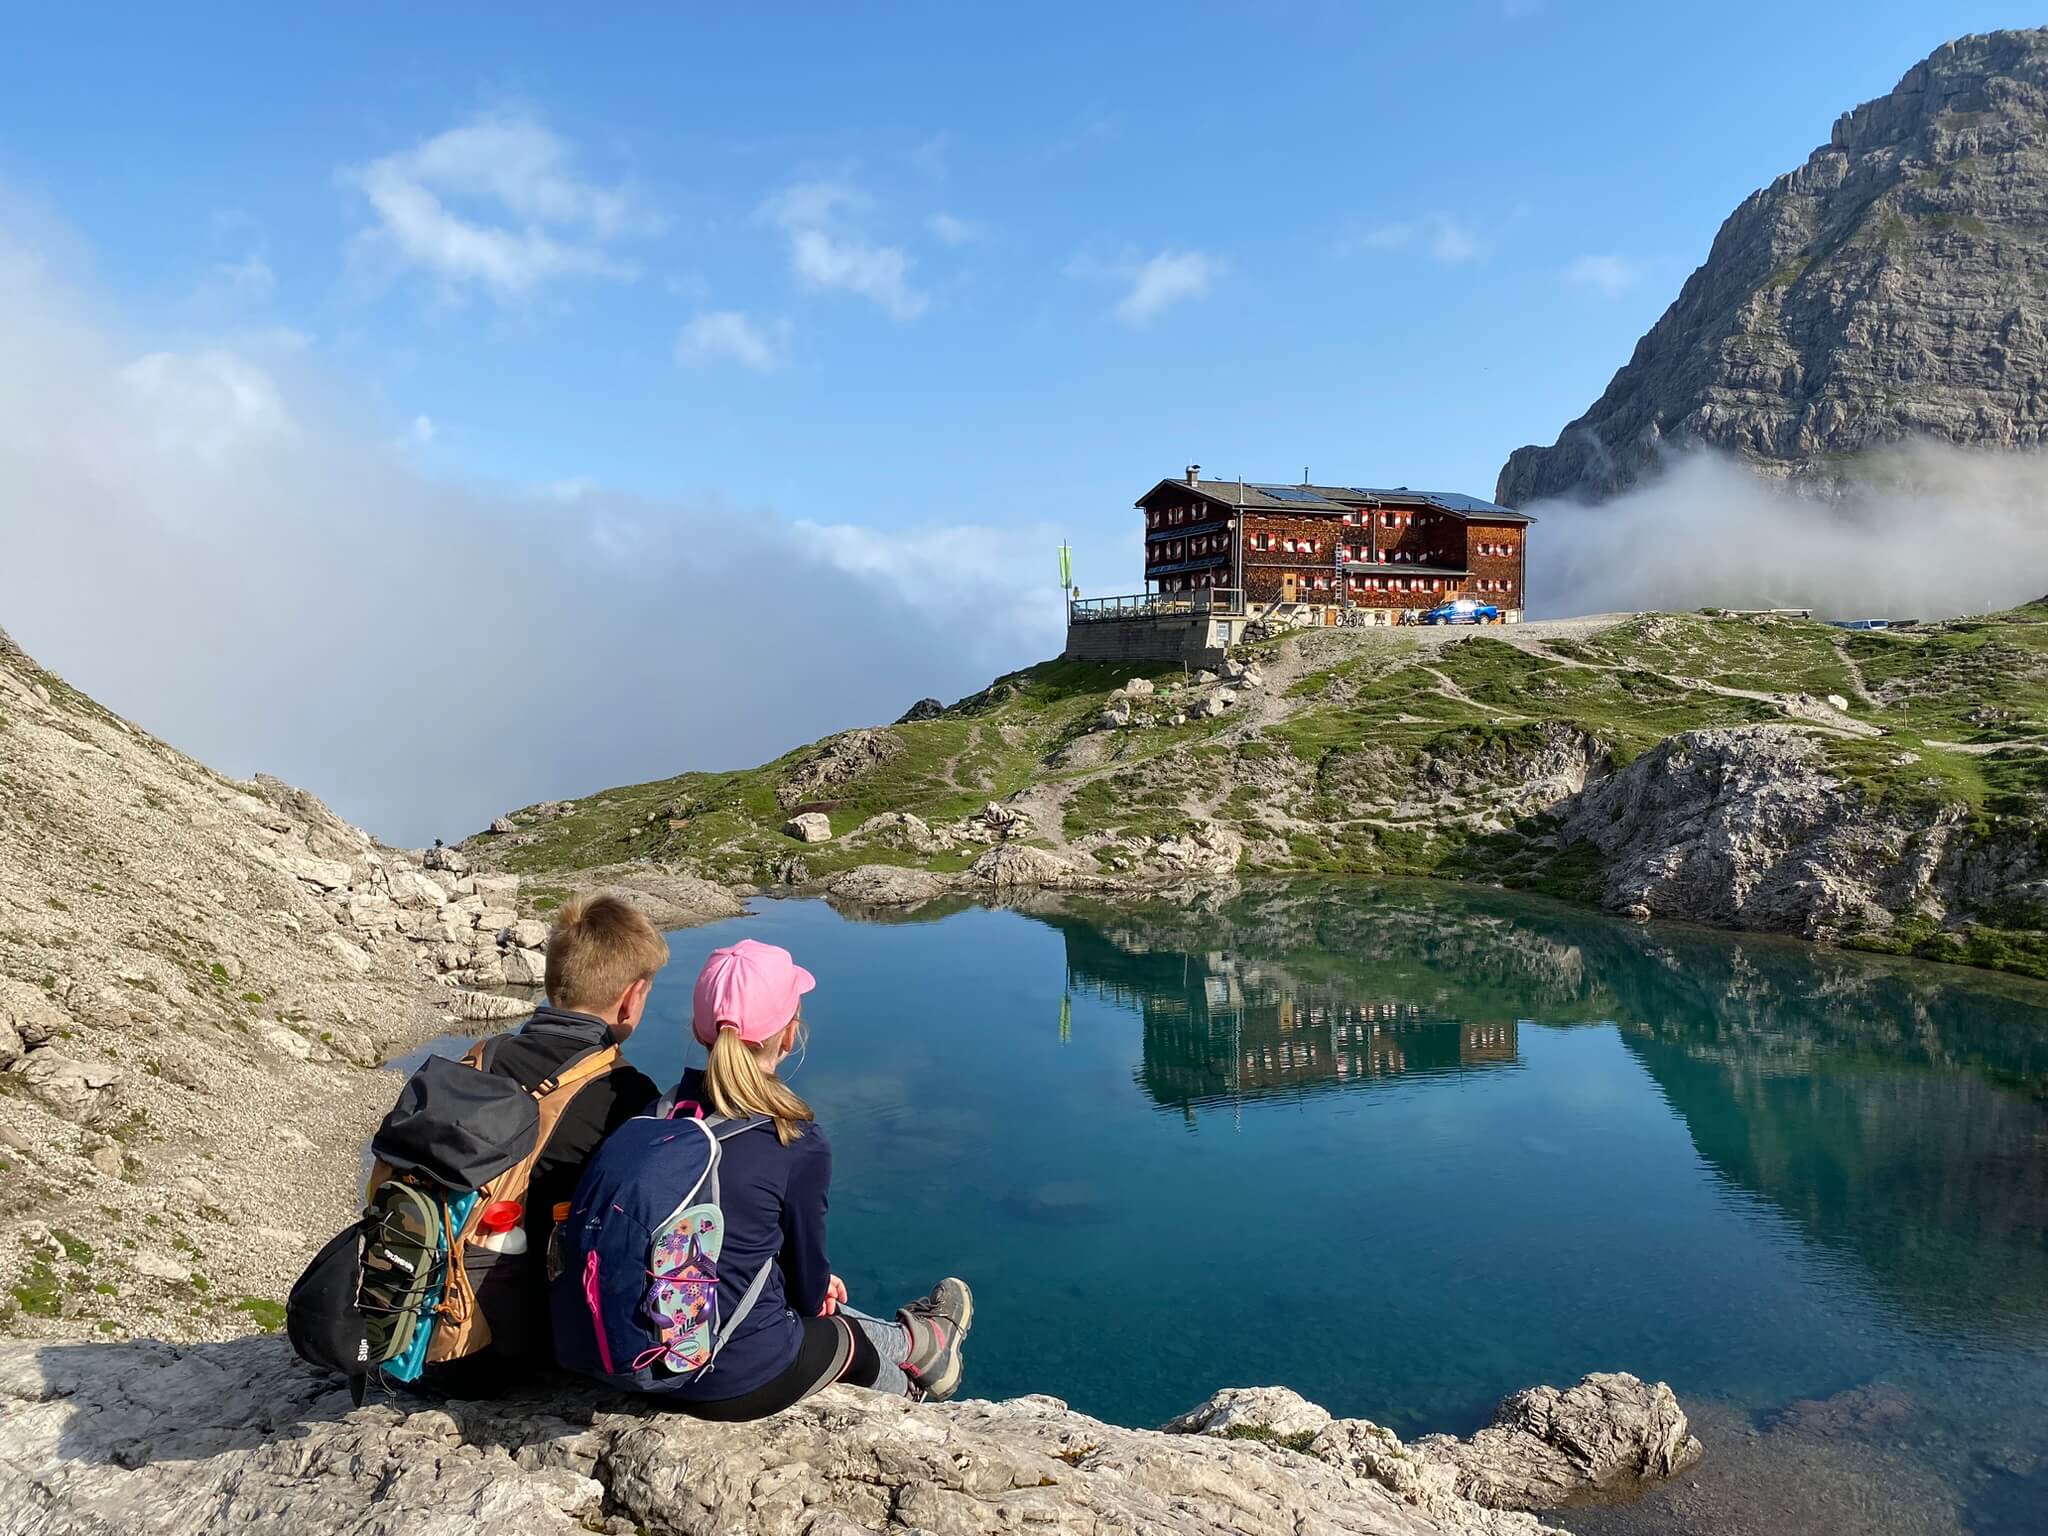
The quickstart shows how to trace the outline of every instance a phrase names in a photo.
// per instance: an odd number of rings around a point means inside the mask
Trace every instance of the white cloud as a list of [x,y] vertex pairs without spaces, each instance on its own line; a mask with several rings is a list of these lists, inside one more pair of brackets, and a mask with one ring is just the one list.
[[246,300],[258,302],[268,299],[274,290],[276,281],[274,272],[262,256],[253,252],[236,262],[216,264],[215,277],[227,291]]
[[[920,695],[959,696],[1049,653],[1058,638],[1058,603],[1015,600],[1026,575],[1052,585],[1044,559],[1006,570],[1003,556],[931,564],[931,591],[907,589],[887,562],[846,555],[859,532],[820,537],[755,504],[628,495],[583,480],[510,492],[421,472],[405,445],[377,439],[376,389],[334,374],[319,352],[259,351],[240,341],[139,354],[109,319],[113,305],[80,297],[60,277],[92,263],[50,260],[0,219],[0,622],[44,664],[223,772],[272,771],[314,790],[383,836],[407,843],[463,834],[513,806],[693,769],[759,762],[831,730],[892,719]],[[458,576],[505,615],[558,614],[559,623],[443,622],[433,592]],[[675,666],[715,636],[748,635],[745,667]],[[940,528],[927,536],[945,550],[971,550],[978,535]],[[764,594],[772,594],[775,623],[760,623]]]
[[553,279],[575,276],[628,279],[638,270],[607,247],[626,237],[656,233],[662,225],[629,188],[600,186],[576,175],[570,146],[538,122],[517,113],[486,114],[405,150],[343,172],[343,180],[363,192],[376,222],[356,235],[356,258],[425,272],[453,287],[476,283],[501,301],[524,299]]
[[413,440],[420,444],[430,443],[435,437],[435,424],[429,416],[422,414],[415,416],[411,430]]
[[1037,647],[1047,654],[1060,643],[1065,614],[1053,573],[1053,553],[1061,537],[1049,527],[1001,528],[968,525],[888,531],[861,525],[806,522],[798,521],[796,529],[833,566],[897,592],[908,605],[929,604],[950,612],[974,614],[1008,632],[1036,637]]
[[1538,503],[1527,509],[1540,520],[1530,536],[1530,593],[1542,614],[1565,614],[1642,609],[1685,611],[1708,605],[1747,608],[1808,606],[1829,617],[1942,617],[1996,609],[2039,597],[2048,584],[2048,454],[1965,449],[1927,440],[1877,450],[1844,468],[1851,477],[1839,493],[1825,496],[1762,476],[1734,457],[1706,451],[1668,452],[1660,476],[1595,507],[1565,502]]
[[786,320],[775,321],[764,329],[740,311],[727,310],[699,313],[682,327],[674,346],[676,361],[687,366],[699,366],[718,361],[731,361],[758,372],[771,372],[783,365],[790,327]]
[[1434,213],[1419,220],[1384,224],[1367,231],[1359,237],[1357,243],[1367,248],[1390,250],[1414,246],[1425,248],[1434,259],[1445,264],[1460,264],[1474,260],[1482,254],[1483,248],[1478,237],[1467,224],[1445,213]]
[[927,227],[934,236],[947,245],[959,245],[973,242],[984,238],[986,231],[984,225],[941,211],[927,216]]
[[1124,324],[1135,327],[1146,325],[1176,303],[1203,296],[1226,268],[1223,260],[1198,251],[1166,250],[1139,264],[1129,275],[1130,289],[1115,306],[1115,313]]
[[1645,274],[1641,264],[1616,254],[1593,254],[1577,258],[1564,269],[1565,280],[1575,285],[1589,288],[1607,297],[1617,297],[1637,285]]
[[794,185],[764,202],[761,216],[782,230],[787,240],[791,270],[803,287],[814,290],[840,290],[867,298],[897,320],[916,319],[928,307],[928,297],[910,282],[913,259],[899,246],[875,244],[849,226],[873,209],[872,200],[856,188],[836,183],[817,182]]

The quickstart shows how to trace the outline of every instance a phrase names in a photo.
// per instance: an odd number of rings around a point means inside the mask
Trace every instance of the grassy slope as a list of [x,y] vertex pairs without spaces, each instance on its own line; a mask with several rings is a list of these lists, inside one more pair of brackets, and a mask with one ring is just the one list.
[[[1213,819],[1248,837],[1248,869],[1472,874],[1582,898],[1596,869],[1585,849],[1537,853],[1529,835],[1543,826],[1515,810],[1512,792],[1549,744],[1573,735],[1617,765],[1679,730],[1788,719],[1778,705],[1745,692],[1845,697],[1850,715],[1885,729],[1883,738],[1828,737],[1837,765],[1871,802],[1899,807],[1954,806],[1980,832],[2041,837],[2048,826],[2048,751],[2026,745],[2048,737],[2048,605],[2006,613],[1894,633],[1848,634],[1821,624],[1778,619],[1649,614],[1581,639],[1521,645],[1480,633],[1439,649],[1393,633],[1354,633],[1265,643],[1272,695],[1245,716],[1170,727],[1163,703],[1151,723],[1096,739],[1091,766],[1062,766],[1061,749],[1087,736],[1109,693],[1142,669],[1057,661],[1016,673],[933,721],[890,728],[905,751],[869,776],[828,793],[836,834],[885,809],[943,822],[1030,787],[1052,803],[1057,840],[1081,843],[1111,869],[1142,854],[1126,844]],[[760,880],[798,851],[815,877],[861,862],[896,861],[949,871],[967,858],[828,844],[802,849],[783,836],[775,788],[810,747],[753,770],[681,777],[603,792],[494,857],[532,878],[634,858],[684,862],[719,880]],[[2021,928],[1944,939],[1904,924],[1891,946],[2048,973],[2048,948]],[[1165,687],[1179,682],[1177,670],[1150,669]]]

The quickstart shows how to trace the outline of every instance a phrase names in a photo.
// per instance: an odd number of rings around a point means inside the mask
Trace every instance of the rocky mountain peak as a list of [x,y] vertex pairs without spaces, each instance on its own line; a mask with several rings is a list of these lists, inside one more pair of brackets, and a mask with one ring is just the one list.
[[2048,28],[1974,35],[1943,45],[1885,96],[1844,113],[1806,163],[1746,199],[1723,224],[1708,255],[1600,398],[1549,447],[1518,448],[1501,471],[1495,498],[1514,507],[1552,496],[1598,501],[1651,474],[1670,448],[1703,445],[1737,453],[1773,475],[1829,477],[1859,450],[1922,435],[1968,445],[2020,447],[2048,440]]

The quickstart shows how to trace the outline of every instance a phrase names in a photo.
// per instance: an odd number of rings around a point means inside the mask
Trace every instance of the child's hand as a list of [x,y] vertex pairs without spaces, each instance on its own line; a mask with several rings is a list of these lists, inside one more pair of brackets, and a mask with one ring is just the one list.
[[841,1278],[834,1274],[829,1277],[827,1293],[819,1315],[824,1316],[834,1315],[839,1306],[847,1301],[847,1289]]

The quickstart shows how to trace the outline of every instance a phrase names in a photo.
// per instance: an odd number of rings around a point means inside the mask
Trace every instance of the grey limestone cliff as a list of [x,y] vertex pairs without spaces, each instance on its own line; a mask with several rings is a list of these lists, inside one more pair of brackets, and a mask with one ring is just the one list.
[[1500,473],[1496,498],[1513,507],[1556,496],[1598,501],[1646,477],[1672,448],[1703,446],[1734,452],[1771,474],[1832,478],[1861,450],[1918,436],[2005,449],[2042,444],[2048,432],[2048,28],[1970,36],[1947,44],[1909,71],[1893,92],[1843,115],[1805,164],[1752,195],[1723,224],[1707,257],[1596,403],[1549,446],[1516,449]]

